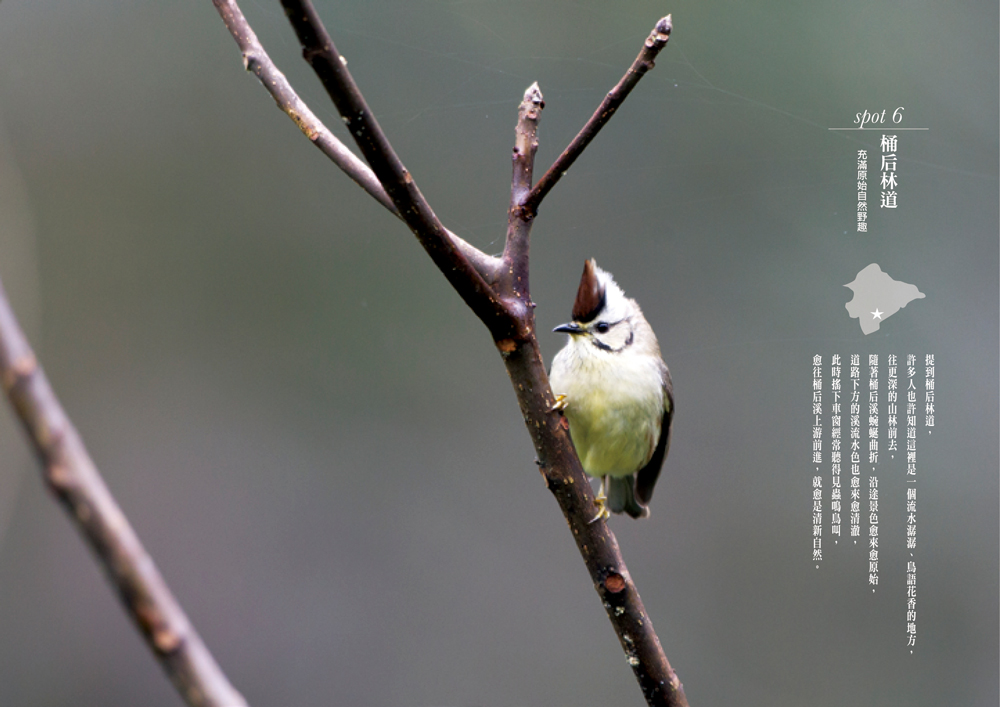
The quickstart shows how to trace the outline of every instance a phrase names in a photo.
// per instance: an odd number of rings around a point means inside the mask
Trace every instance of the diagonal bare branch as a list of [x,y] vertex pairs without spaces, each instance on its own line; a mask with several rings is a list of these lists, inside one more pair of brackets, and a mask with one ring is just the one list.
[[518,324],[491,286],[448,237],[446,230],[418,188],[412,176],[396,154],[349,72],[344,61],[309,0],[282,0],[282,4],[303,48],[303,56],[312,67],[332,99],[359,148],[401,215],[435,263],[466,303],[490,329],[496,339],[509,335]]
[[247,71],[253,73],[272,96],[280,109],[288,115],[305,135],[346,174],[387,209],[396,213],[395,207],[371,170],[328,130],[296,93],[283,73],[274,65],[236,3],[230,0],[213,0],[215,7],[240,48]]
[[43,468],[45,481],[94,552],[130,615],[152,651],[185,701],[193,707],[245,707],[246,702],[229,682],[169,589],[165,581],[107,487],[51,387],[10,307],[4,288],[0,282],[0,383],[31,440]]
[[[292,119],[307,138],[365,191],[388,210],[402,220],[402,216],[370,167],[357,157],[323,124],[294,90],[283,73],[275,65],[259,41],[235,0],[213,0],[214,5],[230,33],[240,48],[246,69],[255,75],[282,111]],[[448,229],[447,233],[453,244],[488,282],[494,282],[500,269],[500,259],[487,255]]]
[[658,21],[634,62],[619,82],[606,96],[598,108],[573,140],[536,184],[522,204],[529,217],[537,213],[540,203],[614,114],[645,73],[654,67],[654,61],[659,52],[667,45],[672,28],[672,18],[669,14]]

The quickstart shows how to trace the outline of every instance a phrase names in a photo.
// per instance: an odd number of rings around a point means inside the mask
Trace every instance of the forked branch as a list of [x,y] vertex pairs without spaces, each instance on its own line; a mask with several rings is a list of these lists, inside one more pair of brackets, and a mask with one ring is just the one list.
[[670,14],[659,20],[644,44],[640,52],[627,72],[607,95],[600,105],[577,135],[533,188],[530,195],[524,200],[523,206],[529,217],[534,216],[542,200],[561,178],[602,128],[610,119],[646,72],[653,68],[655,58],[668,42],[672,28],[672,18]]
[[[541,473],[563,512],[598,593],[648,704],[687,707],[683,686],[670,665],[623,559],[615,536],[605,521],[594,522],[595,503],[591,488],[570,438],[566,419],[554,409],[554,401],[534,329],[533,314],[530,307],[526,314],[531,337],[522,341],[512,341],[500,348],[524,418],[535,447]],[[506,264],[510,255],[510,273],[523,273],[510,279],[517,295],[530,300],[528,284],[528,237],[533,220],[518,199],[526,198],[524,184],[530,184],[535,150],[534,142],[539,114],[543,103],[536,84],[526,92],[520,107],[513,160],[512,205],[509,211],[508,240],[504,258]]]
[[441,237],[442,227],[390,145],[309,0],[281,0],[303,47],[303,55],[321,80],[364,155],[400,213],[461,296],[490,329],[512,381],[546,484],[558,501],[625,652],[649,704],[687,707],[681,683],[669,664],[620,553],[616,539],[605,522],[593,522],[594,496],[570,439],[565,419],[554,408],[554,402],[536,335],[529,283],[529,235],[534,216],[542,199],[620,105],[642,75],[653,66],[653,59],[667,41],[671,27],[669,16],[659,21],[636,61],[581,132],[545,176],[541,184],[531,188],[539,117],[544,104],[537,84],[529,87],[520,106],[513,156],[512,192],[507,234],[500,275],[495,283],[485,282],[464,266],[464,258]]
[[356,143],[403,219],[435,263],[462,298],[498,338],[510,333],[516,322],[496,295],[492,287],[448,237],[446,230],[420,191],[416,183],[395,152],[350,74],[345,61],[338,51],[309,0],[281,0],[286,14],[303,48],[303,55],[321,81],[337,108]]

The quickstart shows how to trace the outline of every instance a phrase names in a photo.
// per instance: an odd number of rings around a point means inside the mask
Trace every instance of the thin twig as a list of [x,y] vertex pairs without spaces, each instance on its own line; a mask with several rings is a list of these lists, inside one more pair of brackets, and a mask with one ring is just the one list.
[[[404,219],[370,167],[351,152],[318,118],[297,94],[284,75],[275,65],[259,41],[235,0],[213,0],[214,5],[230,33],[240,48],[246,69],[254,74],[279,107],[312,143],[373,198],[400,219]],[[455,246],[488,282],[494,282],[500,270],[500,259],[486,254],[451,231],[445,230]]]
[[184,700],[193,707],[245,707],[246,702],[229,682],[176,600],[107,487],[47,380],[9,304],[4,288],[0,282],[0,382],[30,438],[43,468],[45,481],[94,552],[134,622]]
[[230,33],[240,48],[245,68],[256,76],[265,89],[271,94],[279,108],[290,117],[308,138],[343,171],[369,194],[390,211],[396,213],[395,207],[372,171],[326,128],[294,90],[283,73],[273,63],[261,44],[236,3],[230,0],[212,0]]
[[668,42],[672,28],[672,18],[669,14],[657,22],[634,62],[619,82],[606,96],[599,107],[573,140],[536,184],[522,206],[530,217],[537,213],[540,203],[614,114],[631,91],[647,71],[653,68],[655,58]]
[[536,82],[527,89],[519,108],[512,159],[513,166],[511,198],[508,216],[508,228],[503,257],[503,269],[499,288],[515,295],[519,300],[530,304],[529,266],[530,227],[533,219],[524,218],[520,204],[530,191],[533,177],[534,161],[538,146],[537,133],[538,123],[544,104],[543,96]]

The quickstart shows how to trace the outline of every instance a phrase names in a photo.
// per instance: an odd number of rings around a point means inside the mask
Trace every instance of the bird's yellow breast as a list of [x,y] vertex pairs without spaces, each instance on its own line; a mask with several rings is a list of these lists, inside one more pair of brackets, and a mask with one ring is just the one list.
[[553,366],[552,388],[555,393],[566,397],[565,415],[569,423],[571,436],[584,469],[591,476],[624,476],[636,472],[648,462],[658,442],[663,412],[663,391],[657,361],[637,356],[632,360],[616,361],[614,366],[572,365],[572,375],[557,374],[563,367]]

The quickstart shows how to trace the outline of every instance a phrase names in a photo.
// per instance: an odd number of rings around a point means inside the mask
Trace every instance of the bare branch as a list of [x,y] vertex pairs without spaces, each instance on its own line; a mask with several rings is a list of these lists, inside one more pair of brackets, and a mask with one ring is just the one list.
[[[595,507],[592,489],[570,439],[567,420],[556,411],[545,367],[534,331],[534,318],[529,306],[526,313],[532,335],[524,340],[501,342],[500,348],[528,430],[532,437],[543,476],[566,518],[595,586],[648,704],[687,707],[682,685],[672,669],[625,564],[615,536],[605,521],[593,522]],[[530,303],[528,277],[529,235],[534,216],[519,205],[531,183],[538,123],[544,102],[537,84],[533,84],[526,92],[520,106],[513,153],[512,200],[508,216],[508,239],[504,255],[505,275],[500,284],[510,286],[515,296]]]
[[[349,150],[315,115],[296,93],[283,73],[278,69],[260,43],[235,0],[213,0],[214,5],[241,51],[246,69],[254,74],[282,111],[292,119],[306,137],[356,183],[387,209],[402,220],[400,213],[372,170]],[[487,281],[494,282],[500,269],[500,260],[484,253],[452,232],[446,231],[454,245]]]
[[491,286],[448,237],[446,230],[421,193],[413,178],[397,156],[370,109],[309,0],[282,0],[282,4],[303,48],[303,56],[317,74],[337,108],[362,153],[407,224],[441,271],[463,299],[492,332],[495,340],[509,335],[518,324],[505,305],[496,295]]
[[605,522],[591,522],[595,506],[593,492],[572,444],[565,418],[556,410],[537,339],[528,279],[529,235],[537,204],[607,120],[645,71],[670,34],[669,16],[660,22],[633,66],[609,97],[608,106],[585,128],[552,169],[560,169],[543,190],[530,190],[537,139],[537,124],[544,101],[536,84],[528,89],[521,104],[514,149],[511,205],[508,215],[508,232],[501,273],[495,284],[471,277],[465,260],[442,236],[442,227],[386,139],[309,0],[281,0],[304,49],[303,54],[319,76],[373,170],[403,217],[460,295],[490,329],[512,381],[526,426],[533,440],[542,474],[565,516],[610,619],[649,705],[688,707],[682,686],[669,664],[623,560],[615,537]]
[[536,81],[526,91],[519,107],[518,122],[515,132],[515,145],[513,151],[514,171],[512,179],[512,189],[511,208],[517,208],[531,188],[534,160],[538,145],[537,135],[538,123],[544,104],[543,96]]
[[653,68],[655,58],[668,42],[672,28],[672,18],[669,14],[657,23],[634,62],[619,82],[607,95],[601,104],[578,134],[537,183],[522,205],[528,214],[532,216],[536,213],[540,203],[614,114],[631,91],[647,71]]
[[30,438],[44,469],[44,479],[96,555],[130,615],[183,699],[193,707],[245,707],[246,702],[230,683],[179,605],[110,492],[50,386],[8,302],[4,288],[0,282],[0,382]]
[[283,73],[274,65],[236,3],[230,0],[212,0],[215,6],[242,53],[245,68],[254,74],[274,99],[279,108],[289,116],[306,136],[343,171],[361,187],[390,211],[396,212],[395,207],[372,171],[327,129],[296,93]]
[[538,145],[537,136],[538,121],[544,105],[543,97],[536,81],[527,89],[519,108],[512,159],[513,165],[511,200],[508,216],[508,228],[503,259],[503,271],[500,282],[501,291],[530,304],[529,269],[529,254],[531,218],[527,218],[520,204],[529,192],[532,184],[534,160]]

